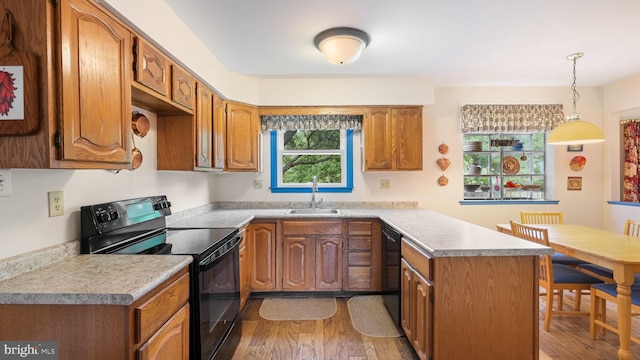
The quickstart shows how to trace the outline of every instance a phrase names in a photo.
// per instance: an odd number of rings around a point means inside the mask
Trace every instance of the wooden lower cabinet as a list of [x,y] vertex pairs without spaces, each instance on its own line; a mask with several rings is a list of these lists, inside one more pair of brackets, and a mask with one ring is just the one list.
[[316,241],[310,237],[284,237],[283,244],[283,253],[282,286],[283,290],[294,290],[299,291],[312,289],[312,273],[314,269],[312,265],[314,261],[315,253],[314,245]]
[[478,256],[456,257],[431,257],[404,239],[402,243],[401,323],[407,337],[421,359],[445,360],[465,360],[470,358],[484,360],[538,359],[538,281],[536,256]]
[[431,352],[431,330],[432,310],[431,295],[433,287],[430,282],[426,279],[403,259],[401,263],[401,325],[409,341],[420,359],[424,360],[428,359]]
[[344,290],[349,291],[381,291],[381,238],[380,221],[376,219],[357,219],[346,221],[347,243],[345,247],[344,272]]
[[[0,304],[0,339],[7,341],[57,341],[59,346],[58,359],[63,360],[90,359],[166,359],[189,360],[189,280],[188,267],[186,267],[130,305],[56,304]],[[22,324],[17,327],[11,324]]]
[[247,257],[248,259],[250,274],[249,278],[251,291],[257,292],[262,291],[275,291],[281,289],[281,285],[277,280],[276,272],[277,264],[276,250],[277,252],[276,221],[266,222],[254,221],[248,227],[246,239],[249,253]]
[[337,291],[342,290],[343,281],[342,276],[343,259],[342,252],[342,220],[283,220],[282,225],[283,232],[282,241],[283,246],[282,257],[282,291]]

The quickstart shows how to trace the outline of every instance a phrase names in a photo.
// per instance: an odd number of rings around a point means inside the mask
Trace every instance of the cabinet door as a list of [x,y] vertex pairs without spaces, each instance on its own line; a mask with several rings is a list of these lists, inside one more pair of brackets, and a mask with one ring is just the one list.
[[403,258],[401,261],[401,326],[408,340],[412,345],[414,338],[412,316],[413,316],[412,305],[412,288],[413,270]]
[[282,272],[283,280],[282,284],[283,290],[307,290],[311,289],[313,279],[312,274],[314,258],[314,239],[311,237],[284,237],[283,242],[283,268]]
[[169,82],[169,61],[165,55],[139,36],[135,40],[136,46],[134,75],[137,82],[144,85],[153,90],[166,97],[169,96],[170,83]]
[[60,85],[62,113],[61,121],[63,130],[61,159],[88,162],[92,161],[119,164],[131,164],[130,132],[131,108],[131,35],[127,29],[85,0],[67,0],[60,2],[60,29],[61,81]]
[[412,107],[410,108],[398,108],[394,121],[395,152],[396,156],[395,162],[397,170],[422,170],[422,107]]
[[226,102],[226,165],[225,169],[229,171],[258,171],[259,159],[258,151],[259,127],[260,127],[257,107],[233,102]]
[[225,166],[226,124],[224,102],[215,92],[213,95],[213,166],[215,169],[224,170]]
[[148,342],[141,346],[137,351],[137,359],[143,360],[164,359],[189,360],[189,305],[186,304],[150,338]]
[[319,290],[342,290],[342,239],[339,237],[319,237],[316,239],[315,256],[315,288]]
[[239,281],[240,285],[240,308],[243,309],[250,295],[251,290],[249,266],[250,265],[248,259],[246,245],[247,240],[242,240],[239,250],[239,257],[240,277]]
[[431,349],[431,321],[432,317],[430,296],[431,298],[432,285],[423,277],[418,273],[413,271],[411,300],[414,302],[411,306],[413,324],[411,328],[413,332],[412,335],[412,344],[419,358],[423,360],[427,359]]
[[276,278],[276,223],[253,223],[249,225],[248,232],[249,260],[251,272],[251,287],[252,291],[266,291],[278,289]]
[[199,83],[198,82],[197,87],[196,114],[196,135],[197,139],[196,144],[196,167],[208,168],[211,167],[212,151],[212,142],[213,110],[213,92],[206,87]]
[[393,130],[392,113],[392,109],[388,107],[381,107],[377,108],[368,108],[364,121],[363,127],[364,145],[364,170],[391,170],[394,168],[393,159],[393,143],[392,136]]

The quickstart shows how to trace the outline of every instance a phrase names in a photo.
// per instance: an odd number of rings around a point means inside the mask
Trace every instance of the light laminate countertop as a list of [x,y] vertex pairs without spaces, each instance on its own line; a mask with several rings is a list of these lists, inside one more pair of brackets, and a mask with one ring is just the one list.
[[129,305],[192,262],[192,256],[166,255],[77,255],[54,263],[32,271],[27,272],[0,282],[0,304],[94,304]]
[[254,219],[279,219],[283,218],[294,219],[316,218],[320,219],[345,218],[379,218],[402,233],[405,238],[415,244],[429,255],[435,257],[480,256],[524,256],[550,254],[554,251],[551,248],[503,234],[497,231],[457,219],[429,210],[417,208],[413,209],[340,209],[338,214],[289,214],[289,209],[217,209],[186,219],[169,224],[168,226],[191,227],[241,227],[247,225]]

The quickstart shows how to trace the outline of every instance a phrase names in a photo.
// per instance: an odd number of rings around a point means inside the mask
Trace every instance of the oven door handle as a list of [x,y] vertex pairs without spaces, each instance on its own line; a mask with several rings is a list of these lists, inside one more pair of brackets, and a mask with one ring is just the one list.
[[221,258],[231,251],[240,243],[243,238],[243,235],[239,235],[229,240],[223,245],[220,247],[224,249],[224,252],[215,251],[204,259],[199,262],[199,266],[201,271],[205,271],[209,269],[215,261]]

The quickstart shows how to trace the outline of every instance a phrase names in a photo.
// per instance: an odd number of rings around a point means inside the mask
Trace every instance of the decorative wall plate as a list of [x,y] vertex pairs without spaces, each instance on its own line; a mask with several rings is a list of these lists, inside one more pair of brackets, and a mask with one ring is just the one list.
[[579,171],[583,169],[586,164],[587,159],[583,156],[576,156],[570,160],[570,166],[571,170],[575,171]]
[[503,159],[503,170],[504,174],[510,175],[514,175],[518,173],[520,169],[520,165],[518,160],[514,157],[510,156],[505,156]]
[[438,184],[441,186],[446,186],[448,183],[448,178],[445,176],[443,175],[438,178]]
[[450,165],[451,162],[450,159],[444,157],[442,158],[437,159],[437,164],[440,168],[443,171],[447,169]]

